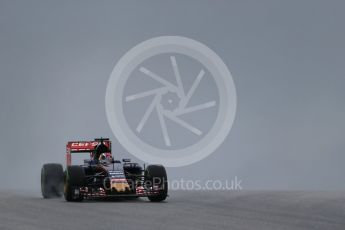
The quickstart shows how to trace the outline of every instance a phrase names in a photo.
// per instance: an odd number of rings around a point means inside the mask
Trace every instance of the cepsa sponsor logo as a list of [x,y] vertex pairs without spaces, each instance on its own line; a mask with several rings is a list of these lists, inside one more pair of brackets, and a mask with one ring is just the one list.
[[94,147],[100,143],[96,141],[92,142],[75,142],[71,143],[71,147]]

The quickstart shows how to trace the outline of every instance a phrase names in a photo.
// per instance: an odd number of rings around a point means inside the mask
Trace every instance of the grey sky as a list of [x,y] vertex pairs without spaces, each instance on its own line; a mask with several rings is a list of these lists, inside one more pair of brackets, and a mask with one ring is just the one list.
[[104,105],[105,88],[113,67],[125,52],[140,42],[156,36],[175,35],[189,37],[205,44],[215,51],[227,65],[232,73],[237,91],[238,101],[237,115],[232,130],[226,140],[214,154],[195,164],[185,167],[168,169],[170,178],[211,179],[240,177],[243,181],[243,187],[249,189],[345,189],[345,140],[345,89],[345,58],[344,1],[318,1],[314,0],[294,1],[168,1],[85,1],[20,1],[0,0],[0,136],[1,150],[0,175],[11,175],[2,180],[0,188],[39,186],[39,170],[43,162],[64,162],[65,142],[72,139],[88,139],[101,136],[108,136],[113,139],[114,152],[121,158],[129,156],[121,145],[117,143],[107,123]]

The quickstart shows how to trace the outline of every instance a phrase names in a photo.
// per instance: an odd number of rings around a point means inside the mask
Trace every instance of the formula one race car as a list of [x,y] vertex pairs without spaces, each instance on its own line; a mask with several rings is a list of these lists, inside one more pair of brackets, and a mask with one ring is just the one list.
[[[41,171],[41,187],[43,198],[60,197],[64,194],[66,201],[81,201],[86,198],[113,197],[148,197],[149,201],[157,202],[165,200],[168,194],[168,187],[166,169],[161,165],[151,165],[142,167],[137,163],[133,163],[128,159],[123,159],[122,162],[114,159],[111,153],[111,140],[100,138],[93,141],[72,141],[67,143],[66,148],[66,157],[67,165],[64,172],[61,164],[44,164]],[[90,158],[84,160],[84,165],[72,165],[72,153],[90,153]]]

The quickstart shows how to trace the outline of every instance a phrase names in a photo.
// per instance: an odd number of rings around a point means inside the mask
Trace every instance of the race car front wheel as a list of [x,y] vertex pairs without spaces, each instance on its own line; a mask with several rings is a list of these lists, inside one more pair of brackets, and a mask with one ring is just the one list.
[[63,188],[63,169],[62,165],[58,164],[44,164],[41,170],[41,186],[42,196],[45,198],[61,197],[62,196]]
[[164,201],[167,197],[168,193],[168,189],[167,174],[165,169],[164,166],[160,165],[149,165],[145,170],[145,182],[144,184],[147,190],[151,192],[153,194],[148,196],[148,199],[153,202],[157,202]]
[[84,197],[83,196],[80,192],[80,188],[84,186],[85,186],[85,172],[82,166],[68,166],[65,172],[64,183],[64,196],[66,201],[82,201]]

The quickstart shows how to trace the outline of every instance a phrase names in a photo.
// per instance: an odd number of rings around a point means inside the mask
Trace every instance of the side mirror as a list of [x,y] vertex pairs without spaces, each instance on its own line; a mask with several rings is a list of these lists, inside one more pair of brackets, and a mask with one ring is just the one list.
[[121,161],[112,159],[111,162],[113,164],[117,163],[121,163]]

